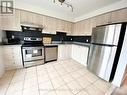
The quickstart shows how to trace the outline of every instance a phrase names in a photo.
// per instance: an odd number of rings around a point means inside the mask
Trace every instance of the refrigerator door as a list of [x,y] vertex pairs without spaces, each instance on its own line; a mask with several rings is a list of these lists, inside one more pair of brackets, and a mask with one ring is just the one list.
[[117,45],[118,43],[120,33],[122,24],[116,24],[112,25],[102,26],[94,28],[93,27],[92,38],[91,43],[95,43],[109,45]]
[[93,73],[103,79],[107,81],[109,81],[110,77],[113,64],[114,60],[117,47],[113,46],[112,47],[110,46],[104,46],[96,45],[92,44],[90,48],[90,51],[88,61],[88,69]]

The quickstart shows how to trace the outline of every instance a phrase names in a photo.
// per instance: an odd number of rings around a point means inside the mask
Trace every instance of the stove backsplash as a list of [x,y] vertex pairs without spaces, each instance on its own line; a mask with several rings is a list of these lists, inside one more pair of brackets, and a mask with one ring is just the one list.
[[60,35],[50,34],[36,33],[28,32],[14,31],[4,31],[2,32],[6,32],[7,38],[9,41],[9,43],[18,43],[18,44],[22,43],[22,42],[24,38],[25,37],[29,36],[34,37],[52,37],[52,41],[70,41],[71,43],[71,41],[75,42],[90,43],[91,39],[91,36],[65,36],[61,37]]
[[43,34],[44,37],[52,37],[52,41],[61,41],[61,40],[65,41],[69,41],[72,42],[70,41],[76,42],[89,43],[91,42],[91,36],[66,36],[62,37],[58,35],[52,34]]

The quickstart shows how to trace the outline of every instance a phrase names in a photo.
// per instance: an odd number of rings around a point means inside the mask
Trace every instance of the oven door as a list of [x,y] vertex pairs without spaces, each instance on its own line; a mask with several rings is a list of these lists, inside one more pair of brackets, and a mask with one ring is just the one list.
[[24,62],[27,62],[40,60],[44,59],[44,48],[42,47],[23,47],[23,58]]

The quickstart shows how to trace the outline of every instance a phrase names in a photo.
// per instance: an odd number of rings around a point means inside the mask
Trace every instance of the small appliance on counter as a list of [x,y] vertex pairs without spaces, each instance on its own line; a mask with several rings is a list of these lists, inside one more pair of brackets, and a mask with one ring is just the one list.
[[89,56],[88,61],[88,69],[93,73],[103,79],[107,81],[111,81],[110,82],[114,79],[114,77],[118,63],[119,57],[120,55],[123,42],[126,29],[126,23],[122,23],[120,24],[116,24],[101,26],[97,27],[93,29],[91,43]]

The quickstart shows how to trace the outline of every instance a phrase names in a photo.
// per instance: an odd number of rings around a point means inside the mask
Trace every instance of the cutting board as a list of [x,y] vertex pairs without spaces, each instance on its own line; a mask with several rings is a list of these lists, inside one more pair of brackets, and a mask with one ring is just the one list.
[[52,38],[50,37],[43,37],[43,44],[51,44],[52,40]]

